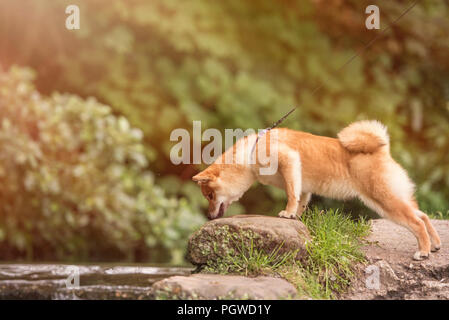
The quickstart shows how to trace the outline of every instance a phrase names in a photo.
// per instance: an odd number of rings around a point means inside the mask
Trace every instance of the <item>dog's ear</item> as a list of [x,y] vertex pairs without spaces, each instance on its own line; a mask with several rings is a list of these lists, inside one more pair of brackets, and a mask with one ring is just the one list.
[[216,179],[216,176],[207,172],[204,172],[204,171],[192,177],[192,180],[198,183],[199,184],[203,184],[207,183]]

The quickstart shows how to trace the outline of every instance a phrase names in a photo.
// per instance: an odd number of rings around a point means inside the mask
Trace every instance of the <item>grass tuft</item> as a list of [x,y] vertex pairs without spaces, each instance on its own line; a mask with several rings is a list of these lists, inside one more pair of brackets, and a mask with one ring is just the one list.
[[334,292],[342,292],[350,283],[350,281],[354,274],[354,265],[360,262],[364,262],[365,258],[361,248],[363,244],[363,238],[369,234],[370,226],[368,222],[363,218],[356,220],[352,220],[349,216],[344,214],[338,210],[329,210],[325,211],[315,208],[305,213],[303,217],[303,222],[308,228],[312,237],[312,241],[307,244],[308,257],[304,265],[299,266],[305,279],[306,289],[309,288],[313,297],[320,298],[332,298]]
[[286,252],[281,254],[278,254],[283,245],[283,243],[278,246],[269,253],[266,252],[255,247],[253,239],[251,239],[248,247],[243,241],[239,244],[235,245],[237,249],[237,254],[232,256],[228,255],[227,259],[232,262],[232,266],[231,270],[237,273],[243,274],[247,276],[265,274],[278,270],[282,266],[292,264],[295,260],[298,250]]
[[439,211],[432,212],[428,214],[430,218],[435,219],[445,220],[449,219],[449,210],[445,211],[447,212]]
[[284,265],[293,263],[297,254],[298,250],[279,253],[284,244],[282,243],[269,252],[258,247],[258,239],[259,236],[251,232],[247,232],[243,235],[240,233],[229,233],[229,238],[226,239],[227,244],[222,252],[223,256],[219,257],[215,260],[209,260],[203,271],[210,273],[231,274],[239,274],[247,276],[254,276],[272,273]]

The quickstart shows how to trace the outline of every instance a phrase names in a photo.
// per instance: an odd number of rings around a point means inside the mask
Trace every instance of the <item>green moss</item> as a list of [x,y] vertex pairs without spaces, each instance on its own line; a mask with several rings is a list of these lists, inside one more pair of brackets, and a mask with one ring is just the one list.
[[227,225],[223,225],[216,228],[209,232],[204,231],[196,233],[192,241],[197,247],[194,251],[202,257],[196,257],[201,261],[205,261],[202,272],[226,274],[231,273],[247,275],[256,275],[264,272],[265,269],[270,270],[274,270],[291,259],[295,258],[298,250],[280,253],[283,244],[273,248],[269,248],[269,242],[260,235],[249,229],[234,229]]

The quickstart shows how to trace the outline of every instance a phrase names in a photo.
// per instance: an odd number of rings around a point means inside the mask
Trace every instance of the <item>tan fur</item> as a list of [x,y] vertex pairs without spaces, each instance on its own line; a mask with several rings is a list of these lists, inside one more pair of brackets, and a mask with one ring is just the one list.
[[[392,159],[389,150],[389,138],[385,127],[377,121],[361,121],[344,128],[338,135],[339,139],[319,136],[283,128],[273,130],[263,136],[258,142],[254,151],[255,163],[233,164],[224,164],[214,163],[192,179],[199,182],[206,197],[210,193],[208,218],[213,219],[221,216],[230,203],[239,199],[255,181],[276,186],[286,190],[288,200],[286,208],[278,214],[282,217],[293,218],[303,212],[310,198],[310,193],[337,199],[348,199],[357,197],[380,215],[408,228],[417,238],[419,250],[413,257],[418,260],[428,256],[430,251],[438,250],[441,245],[440,239],[426,214],[420,211],[414,196],[414,186],[404,169]],[[261,144],[266,144],[270,152],[278,151],[278,170],[273,176],[260,175],[259,170],[262,166],[258,158],[257,151]],[[256,136],[252,135],[240,140],[222,155],[222,161],[226,153],[231,152],[235,155],[248,154],[256,140]],[[271,134],[278,137],[269,143]]]
[[352,152],[356,152],[371,153],[384,146],[388,147],[389,143],[389,139],[386,128],[384,125],[377,121],[370,121],[366,120],[353,123],[338,133],[338,138],[343,146],[348,150]]

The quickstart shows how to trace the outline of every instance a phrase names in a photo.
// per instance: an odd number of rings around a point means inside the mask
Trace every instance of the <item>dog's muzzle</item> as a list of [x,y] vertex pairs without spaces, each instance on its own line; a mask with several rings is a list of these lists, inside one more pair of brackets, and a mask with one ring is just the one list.
[[209,214],[209,212],[207,216],[209,220],[213,220],[219,218],[220,218],[224,215],[225,207],[223,201],[220,205],[218,213],[219,214],[215,217],[213,217]]

